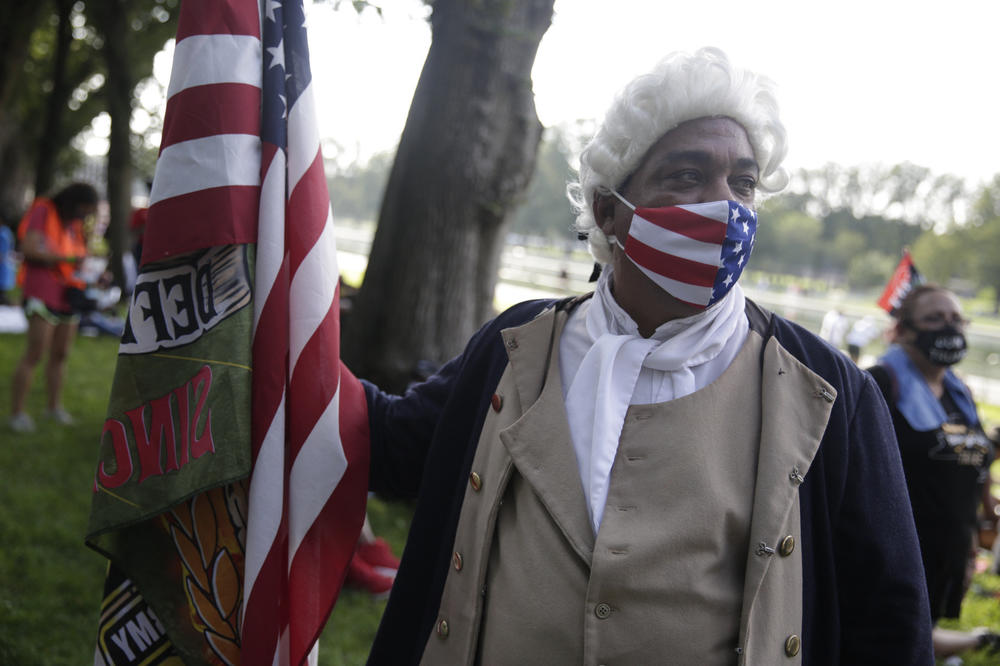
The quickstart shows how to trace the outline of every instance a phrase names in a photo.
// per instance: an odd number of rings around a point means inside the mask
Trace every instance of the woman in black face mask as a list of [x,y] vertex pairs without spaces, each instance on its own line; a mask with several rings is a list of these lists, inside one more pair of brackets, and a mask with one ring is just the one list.
[[[898,308],[893,344],[877,365],[869,369],[886,398],[894,424],[920,542],[933,620],[943,617],[957,617],[969,580],[970,555],[974,554],[978,508],[983,502],[988,516],[994,516],[992,499],[988,490],[989,466],[994,456],[994,445],[984,432],[968,387],[949,369],[966,354],[965,330],[967,323],[955,294],[937,285],[920,285],[912,290]],[[963,634],[934,628],[935,653],[940,657],[992,640],[992,634]]]

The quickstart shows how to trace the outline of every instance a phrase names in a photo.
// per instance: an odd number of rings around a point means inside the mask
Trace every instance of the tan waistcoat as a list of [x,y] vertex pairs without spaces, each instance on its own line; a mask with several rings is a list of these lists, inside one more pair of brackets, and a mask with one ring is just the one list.
[[[455,553],[442,598],[439,619],[426,647],[423,664],[656,664],[797,663],[802,601],[797,488],[825,428],[830,403],[816,399],[817,387],[831,388],[772,343],[760,358],[761,338],[753,332],[731,367],[717,381],[690,396],[658,405],[630,407],[624,427],[601,529],[594,539],[568,431],[557,364],[558,337],[565,315],[548,313],[524,326],[504,332],[511,363],[500,383],[482,432],[455,539]],[[773,437],[784,426],[795,425],[805,437]]]

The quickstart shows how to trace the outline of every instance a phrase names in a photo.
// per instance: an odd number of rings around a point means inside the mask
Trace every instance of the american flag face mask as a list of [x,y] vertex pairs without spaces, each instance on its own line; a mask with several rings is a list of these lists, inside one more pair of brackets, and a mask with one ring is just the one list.
[[616,237],[615,241],[629,259],[647,276],[665,291],[682,302],[701,309],[709,307],[722,299],[737,282],[749,258],[755,239],[757,216],[754,211],[736,201],[728,200],[654,208],[635,207],[612,189],[613,194],[634,212],[625,246]]

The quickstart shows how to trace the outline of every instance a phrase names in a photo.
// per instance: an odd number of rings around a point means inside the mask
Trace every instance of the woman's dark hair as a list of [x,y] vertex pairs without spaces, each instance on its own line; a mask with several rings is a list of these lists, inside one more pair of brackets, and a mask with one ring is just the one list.
[[948,289],[940,285],[929,283],[925,283],[912,288],[903,299],[898,308],[895,314],[896,319],[903,324],[913,323],[913,316],[918,299],[924,294],[936,292],[942,292],[951,293]]
[[98,195],[96,190],[92,185],[82,182],[75,182],[58,191],[52,198],[60,217],[64,220],[70,219],[76,214],[76,210],[80,205],[96,206],[98,202]]

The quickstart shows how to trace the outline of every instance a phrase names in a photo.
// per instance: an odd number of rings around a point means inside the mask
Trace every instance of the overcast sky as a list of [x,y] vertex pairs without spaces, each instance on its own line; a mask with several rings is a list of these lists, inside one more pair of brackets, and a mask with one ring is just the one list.
[[[876,0],[818,3],[778,0],[675,3],[657,0],[556,0],[554,21],[542,40],[533,74],[538,114],[544,125],[600,117],[616,90],[671,50],[692,50],[705,45],[719,46],[739,65],[767,74],[779,84],[782,114],[791,138],[787,167],[816,167],[830,160],[846,165],[908,161],[968,178],[974,183],[1000,173],[1000,129],[996,120],[1000,106],[998,35],[1000,31],[1000,3],[993,0],[951,0],[947,2]],[[418,0],[382,0],[383,18],[370,10],[358,16],[346,1],[336,13],[328,3],[314,5],[309,13],[310,39],[321,133],[357,157],[392,148],[397,142],[430,39],[426,7]]]

